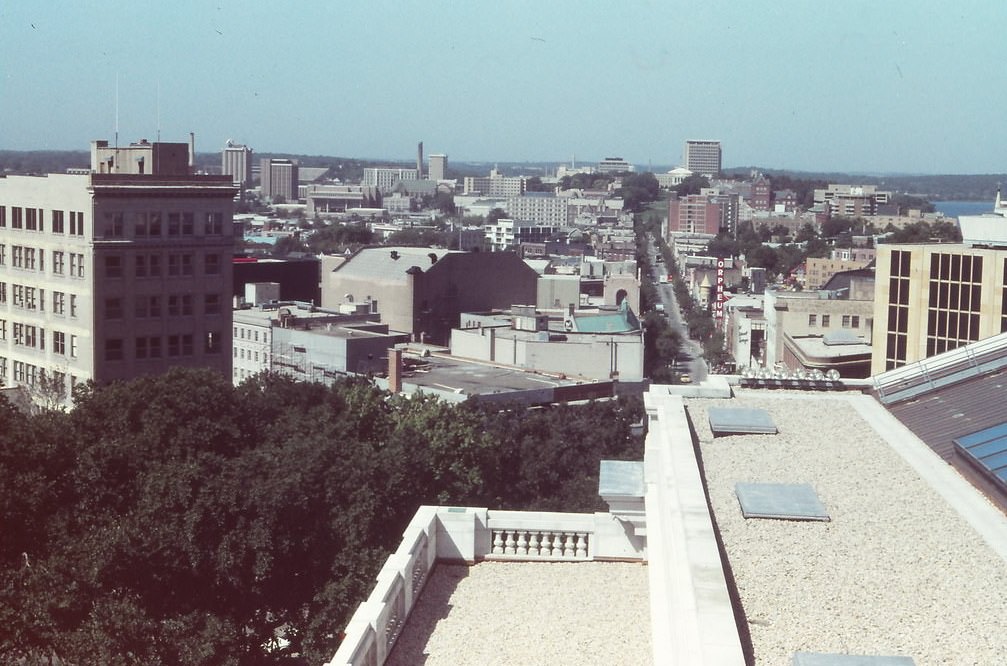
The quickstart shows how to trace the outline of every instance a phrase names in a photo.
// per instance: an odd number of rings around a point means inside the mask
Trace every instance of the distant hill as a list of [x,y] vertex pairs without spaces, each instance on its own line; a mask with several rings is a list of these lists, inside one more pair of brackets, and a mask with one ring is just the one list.
[[[823,180],[828,182],[875,185],[881,188],[924,198],[931,201],[950,200],[993,200],[1000,185],[1007,182],[1007,174],[939,175],[883,174],[856,174],[837,172],[808,172],[747,166],[725,168],[725,173],[746,176],[754,169],[772,178],[774,174],[805,180]],[[0,174],[30,174],[63,173],[66,169],[88,167],[89,151],[22,151],[0,150]],[[370,159],[330,156],[256,152],[255,160],[268,157],[296,159],[302,166],[330,168],[329,176],[345,181],[359,181],[366,166],[415,166],[415,161]],[[543,162],[495,162],[449,161],[449,177],[460,178],[465,176],[486,175],[494,167],[506,175],[550,176],[563,161]],[[221,162],[220,152],[196,153],[196,167],[209,173],[219,173]],[[651,165],[652,172],[661,173],[673,168],[666,165]],[[637,171],[645,170],[638,165]]]

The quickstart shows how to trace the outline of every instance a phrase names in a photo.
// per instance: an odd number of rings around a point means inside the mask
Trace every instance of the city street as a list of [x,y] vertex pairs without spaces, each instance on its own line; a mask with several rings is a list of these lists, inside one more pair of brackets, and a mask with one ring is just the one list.
[[664,263],[657,262],[658,254],[653,238],[648,237],[648,250],[650,254],[651,265],[654,266],[657,292],[660,299],[664,306],[664,313],[671,328],[680,334],[682,341],[682,348],[680,354],[681,361],[685,361],[692,382],[700,382],[705,379],[709,371],[705,360],[702,356],[702,348],[700,344],[688,337],[688,329],[679,309],[670,277],[666,282],[667,269]]

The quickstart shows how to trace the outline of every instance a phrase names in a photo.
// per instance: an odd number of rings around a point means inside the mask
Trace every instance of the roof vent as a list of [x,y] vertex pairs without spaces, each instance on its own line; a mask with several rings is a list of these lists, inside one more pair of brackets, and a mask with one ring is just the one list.
[[391,250],[390,255],[391,259],[396,260],[398,260],[400,256],[397,250]]

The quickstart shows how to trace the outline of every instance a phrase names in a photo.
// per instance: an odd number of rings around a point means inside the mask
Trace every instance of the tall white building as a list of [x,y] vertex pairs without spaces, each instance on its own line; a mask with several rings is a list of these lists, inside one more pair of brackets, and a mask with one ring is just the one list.
[[710,177],[718,176],[722,167],[722,153],[720,141],[706,140],[688,140],[685,144],[683,156],[683,166],[694,173]]
[[222,173],[231,176],[234,184],[243,188],[251,187],[252,179],[253,152],[251,148],[240,144],[236,144],[229,140],[222,152]]
[[297,162],[289,159],[269,158],[263,158],[260,162],[260,168],[261,196],[273,202],[281,200],[285,202],[297,202],[299,198],[299,166]]
[[163,371],[175,365],[209,367],[231,375],[232,206],[234,187],[230,176],[190,176],[187,144],[141,142],[122,149],[98,140],[92,144],[91,171],[43,176],[10,176],[0,179],[0,379],[6,385],[25,385],[36,400],[63,402],[76,382],[91,380],[101,383]]
[[448,156],[444,154],[432,154],[429,156],[428,179],[434,181],[445,180],[448,161]]

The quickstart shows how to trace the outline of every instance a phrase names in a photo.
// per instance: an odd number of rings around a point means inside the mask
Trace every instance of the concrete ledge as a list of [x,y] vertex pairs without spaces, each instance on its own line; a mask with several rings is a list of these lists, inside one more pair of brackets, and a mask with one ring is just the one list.
[[649,574],[653,649],[656,664],[671,664],[676,666],[743,665],[745,660],[711,516],[705,494],[682,398],[653,390],[644,396],[650,424],[646,445],[645,460]]
[[727,376],[711,375],[700,383],[694,384],[657,384],[650,387],[650,394],[664,394],[695,398],[730,398],[732,389]]

